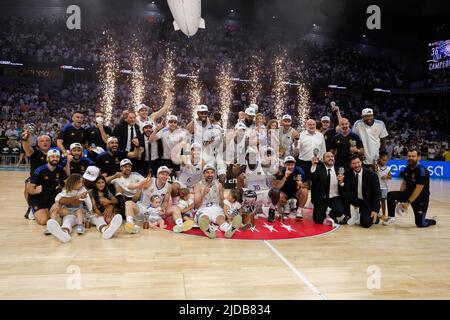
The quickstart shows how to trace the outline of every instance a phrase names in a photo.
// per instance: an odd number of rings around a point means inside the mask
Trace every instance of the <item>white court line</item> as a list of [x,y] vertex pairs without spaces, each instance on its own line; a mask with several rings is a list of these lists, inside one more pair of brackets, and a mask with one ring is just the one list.
[[312,292],[318,296],[323,300],[327,300],[326,296],[316,287],[288,260],[274,247],[266,240],[264,240],[264,242],[281,260],[293,271],[296,276],[300,279],[309,287]]

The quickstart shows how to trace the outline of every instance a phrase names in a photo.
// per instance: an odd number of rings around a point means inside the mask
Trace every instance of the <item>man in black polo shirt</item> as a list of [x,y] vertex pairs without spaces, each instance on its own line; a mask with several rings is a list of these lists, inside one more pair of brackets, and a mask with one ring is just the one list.
[[52,149],[47,152],[47,164],[41,166],[36,169],[31,177],[31,180],[28,186],[29,202],[34,212],[36,222],[41,225],[46,225],[50,215],[50,211],[54,203],[56,195],[60,192],[64,181],[67,177],[66,173],[63,167],[59,165],[60,158],[60,154],[58,150]]
[[121,174],[120,165],[121,160],[128,158],[138,158],[140,151],[138,139],[134,139],[133,143],[136,147],[133,152],[128,152],[124,150],[118,150],[119,145],[117,137],[110,137],[107,142],[107,150],[99,155],[96,164],[96,166],[100,168],[102,173],[106,178],[108,184],[114,179],[120,177]]
[[[22,148],[24,149],[25,154],[30,160],[30,177],[25,181],[25,185],[24,196],[28,204],[28,193],[27,188],[31,177],[36,169],[41,166],[47,163],[47,153],[51,146],[51,138],[46,135],[39,136],[37,139],[37,147],[31,147],[31,134],[29,130],[25,129],[21,137]],[[30,219],[34,219],[34,215],[32,211],[30,206],[29,206],[25,215],[25,218]]]
[[401,211],[406,210],[410,205],[414,211],[416,227],[422,228],[436,225],[437,221],[436,216],[431,219],[426,219],[426,214],[428,209],[430,192],[429,187],[429,174],[428,169],[419,163],[420,155],[420,151],[416,150],[409,150],[407,156],[408,166],[399,174],[403,179],[403,181],[399,191],[390,191],[387,196],[387,200],[389,219],[382,224],[389,225],[395,223],[396,203],[398,202],[402,203],[398,209]]
[[331,127],[330,128],[331,123],[331,119],[327,116],[323,116],[321,119],[321,125],[322,123],[321,131],[324,136],[325,141],[326,145],[326,152],[330,151],[331,146],[331,142],[333,138],[336,134],[336,129]]
[[108,139],[112,134],[112,129],[108,126],[104,125],[104,115],[103,111],[96,111],[95,114],[95,120],[96,124],[91,126],[85,130],[85,138],[87,142],[88,146],[92,146],[99,147],[106,149],[106,144]]
[[64,156],[67,156],[69,148],[72,143],[79,143],[83,145],[85,141],[85,130],[82,126],[84,119],[84,114],[80,112],[75,112],[72,117],[72,123],[69,124],[63,127],[61,130],[57,140],[57,145],[60,150]]
[[340,123],[341,133],[336,134],[331,141],[330,147],[330,151],[335,154],[336,166],[340,167],[344,167],[346,169],[350,168],[350,158],[354,155],[364,155],[364,151],[362,142],[359,136],[351,131],[349,122],[347,118],[342,118]]
[[67,157],[62,160],[61,164],[65,169],[68,176],[74,173],[78,173],[83,175],[88,167],[95,165],[93,161],[86,157],[82,156],[83,149],[80,143],[74,143],[70,145],[70,153]]

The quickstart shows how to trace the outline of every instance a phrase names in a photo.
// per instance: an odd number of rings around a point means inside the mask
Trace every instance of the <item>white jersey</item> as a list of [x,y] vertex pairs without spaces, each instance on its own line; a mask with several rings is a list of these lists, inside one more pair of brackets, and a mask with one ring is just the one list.
[[181,172],[179,178],[178,176],[178,181],[182,184],[188,188],[193,188],[193,186],[197,183],[202,180],[203,176],[202,167],[202,161],[200,161],[196,164],[192,164],[191,160],[188,163],[181,166]]
[[292,155],[292,150],[293,142],[294,142],[292,137],[294,130],[291,126],[285,134],[284,132],[284,128],[279,129],[280,131],[280,138],[279,143],[285,150],[285,156],[289,156]]
[[167,128],[164,128],[156,134],[156,140],[160,139],[162,140],[163,148],[163,154],[162,158],[165,159],[171,159],[171,152],[174,147],[184,141],[188,138],[188,136],[187,132],[183,129],[178,128],[172,132]]
[[140,204],[145,207],[147,207],[151,205],[151,204],[150,200],[152,196],[157,195],[161,198],[161,202],[162,201],[169,190],[170,184],[167,180],[165,184],[162,188],[157,188],[156,182],[157,178],[153,176],[151,186],[143,190],[139,204]]
[[198,144],[202,145],[211,138],[211,131],[213,130],[213,126],[210,121],[211,120],[207,119],[205,127],[200,120],[196,119],[195,121],[194,119],[194,129],[193,142],[200,143]]
[[[212,186],[210,189],[209,193],[204,197],[203,202],[200,208],[213,207],[213,206],[218,207],[220,207],[220,199],[221,199],[219,191],[220,190],[219,186],[219,182],[216,180],[217,181],[213,181]],[[202,190],[206,187],[206,183],[203,179],[200,183]]]
[[140,174],[136,172],[132,172],[130,176],[127,179],[123,176],[119,178],[112,180],[112,183],[116,186],[120,186],[123,190],[122,194],[126,197],[130,198],[134,196],[136,194],[137,190],[138,189],[129,189],[128,186],[134,184],[136,184],[142,182],[145,178]]
[[388,188],[388,180],[386,179],[382,179],[382,177],[384,177],[388,175],[390,171],[390,167],[386,166],[382,167],[379,167],[379,171],[377,171],[377,172],[379,179],[380,185],[380,189],[383,189],[387,190]]
[[380,147],[380,139],[387,137],[388,135],[384,122],[378,120],[374,120],[373,126],[369,126],[360,119],[356,121],[353,127],[352,131],[358,135],[361,139],[364,147],[365,157],[364,164],[372,164],[375,158],[378,156]]
[[251,171],[247,162],[245,174],[245,186],[246,188],[256,192],[270,189],[268,185],[267,184],[267,176],[264,171],[259,160],[258,159],[256,169]]
[[224,200],[224,206],[227,206],[228,208],[227,214],[233,217],[238,215],[241,208],[241,204],[237,201],[236,201],[233,203],[229,202],[229,200]]

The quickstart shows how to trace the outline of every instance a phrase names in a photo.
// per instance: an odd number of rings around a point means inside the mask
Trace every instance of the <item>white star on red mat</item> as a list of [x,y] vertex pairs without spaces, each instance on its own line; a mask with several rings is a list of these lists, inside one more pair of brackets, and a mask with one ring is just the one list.
[[269,232],[274,232],[272,231],[279,232],[273,227],[275,226],[268,225],[266,222],[263,226],[268,229],[271,231]]
[[215,225],[210,225],[210,227],[214,232],[219,231],[219,227]]
[[254,227],[250,227],[250,229],[252,232],[256,232],[254,231],[259,232],[259,230],[255,227],[257,226],[252,226]]
[[293,229],[291,225],[286,225],[283,223],[279,225],[282,225],[280,226],[284,228],[289,232],[293,231],[294,232],[297,230]]

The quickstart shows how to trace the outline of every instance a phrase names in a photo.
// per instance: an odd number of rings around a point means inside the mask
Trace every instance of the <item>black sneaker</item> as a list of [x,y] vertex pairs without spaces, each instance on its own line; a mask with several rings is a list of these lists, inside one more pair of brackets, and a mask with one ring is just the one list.
[[275,209],[271,208],[270,207],[268,214],[268,222],[274,222],[275,220]]
[[350,218],[351,217],[346,215],[339,223],[341,225],[347,225],[347,223]]
[[24,216],[25,219],[29,219],[29,215],[31,210],[31,206],[30,208],[29,206]]

